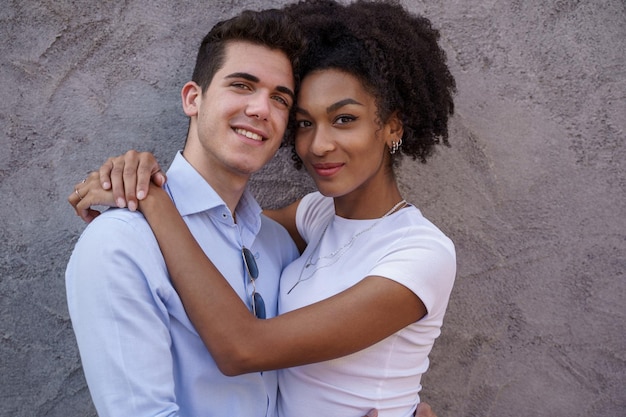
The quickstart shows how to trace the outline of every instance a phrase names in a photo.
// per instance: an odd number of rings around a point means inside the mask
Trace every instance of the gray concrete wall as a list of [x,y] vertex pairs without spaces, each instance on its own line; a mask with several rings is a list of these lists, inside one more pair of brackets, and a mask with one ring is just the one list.
[[[459,271],[443,332],[432,353],[432,368],[424,379],[423,397],[443,416],[626,416],[626,282],[625,138],[626,120],[626,12],[623,0],[498,0],[430,1],[402,0],[411,10],[425,13],[442,32],[442,41],[458,84],[457,113],[452,123],[452,148],[441,148],[428,165],[406,161],[398,173],[405,196],[452,237],[457,244]],[[221,0],[200,7],[197,2],[167,0],[97,1],[2,1],[0,5],[0,193],[0,416],[94,416],[65,303],[63,274],[71,249],[84,226],[65,203],[73,185],[107,156],[132,148],[154,151],[166,165],[183,143],[187,123],[179,104],[179,90],[190,74],[198,41],[215,22],[245,8],[261,8],[277,3],[266,0]],[[295,173],[283,154],[254,179],[253,187],[262,203],[270,205],[286,202],[311,186],[304,175]]]

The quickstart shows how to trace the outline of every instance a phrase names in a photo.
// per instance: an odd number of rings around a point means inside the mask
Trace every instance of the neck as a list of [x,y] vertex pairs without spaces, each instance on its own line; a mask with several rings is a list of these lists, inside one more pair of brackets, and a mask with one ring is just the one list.
[[234,218],[236,208],[246,188],[250,176],[233,173],[221,167],[219,163],[206,158],[202,158],[198,152],[190,149],[186,146],[182,153],[184,157],[224,201]]
[[344,196],[334,197],[335,212],[338,216],[350,219],[371,219],[378,218],[386,214],[389,210],[403,199],[395,181],[394,179],[386,184],[360,191],[356,190]]

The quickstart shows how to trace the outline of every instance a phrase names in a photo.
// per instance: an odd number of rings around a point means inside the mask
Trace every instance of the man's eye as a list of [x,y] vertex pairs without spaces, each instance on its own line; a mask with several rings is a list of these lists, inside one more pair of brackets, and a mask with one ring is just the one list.
[[287,107],[289,107],[289,102],[281,96],[274,96],[274,100],[275,100],[280,103]]

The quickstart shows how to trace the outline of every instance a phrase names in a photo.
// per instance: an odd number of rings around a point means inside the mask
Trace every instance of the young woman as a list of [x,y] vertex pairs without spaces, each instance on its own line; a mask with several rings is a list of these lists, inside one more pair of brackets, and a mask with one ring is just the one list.
[[[301,83],[297,101],[294,152],[295,165],[304,165],[319,189],[285,208],[265,213],[285,226],[302,251],[302,256],[282,271],[278,317],[262,321],[262,296],[255,291],[255,279],[264,279],[251,252],[243,247],[242,256],[250,292],[250,308],[244,305],[196,243],[167,194],[154,184],[139,205],[158,239],[173,282],[192,321],[221,370],[229,375],[279,368],[279,408],[281,416],[359,416],[375,407],[382,416],[411,416],[416,408],[421,377],[428,367],[428,355],[440,330],[455,276],[455,252],[452,242],[401,195],[392,169],[401,153],[424,161],[440,139],[447,143],[447,121],[453,110],[454,81],[446,65],[444,53],[437,44],[438,34],[427,19],[411,15],[395,2],[361,1],[345,6],[328,0],[305,2],[286,7],[287,12],[300,21],[310,43],[302,62]],[[89,192],[84,184],[79,190],[82,197]],[[93,202],[85,198],[77,210]]]

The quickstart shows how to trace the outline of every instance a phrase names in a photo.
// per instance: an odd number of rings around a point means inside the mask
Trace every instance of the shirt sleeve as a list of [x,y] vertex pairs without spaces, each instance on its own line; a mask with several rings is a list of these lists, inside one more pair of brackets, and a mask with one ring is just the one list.
[[167,296],[150,284],[150,277],[167,276],[163,259],[151,231],[141,216],[117,217],[105,213],[89,225],[77,243],[66,271],[66,287],[69,310],[87,382],[99,416],[179,416],[175,395],[168,313],[162,299]]
[[313,192],[304,196],[298,206],[296,213],[296,226],[300,235],[305,241],[308,244],[317,233],[317,239],[334,214],[334,204],[332,198],[323,196],[320,192]]
[[451,240],[434,228],[423,225],[403,229],[400,235],[391,243],[387,252],[376,264],[370,272],[370,275],[382,276],[395,281],[407,287],[417,295],[424,304],[430,317],[438,317],[442,319],[446,309],[452,289],[456,273],[456,258],[454,246]]

